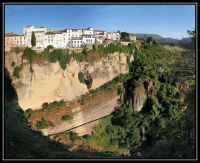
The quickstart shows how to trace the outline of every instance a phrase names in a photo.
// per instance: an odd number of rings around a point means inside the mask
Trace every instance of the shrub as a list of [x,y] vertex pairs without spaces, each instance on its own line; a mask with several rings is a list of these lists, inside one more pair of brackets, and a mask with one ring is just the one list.
[[72,53],[72,56],[76,61],[81,62],[86,58],[85,54],[83,53]]
[[88,50],[86,46],[84,46],[82,53],[85,55],[87,55],[87,52]]
[[18,66],[14,68],[13,75],[14,76],[17,78],[20,78],[20,66],[19,68]]
[[69,132],[69,136],[72,142],[73,142],[77,139],[79,138],[77,134],[78,133],[73,132]]
[[49,57],[50,62],[54,63],[58,61],[59,61],[59,63],[62,69],[66,69],[67,64],[70,62],[71,58],[71,57],[68,52],[64,52],[60,49],[55,49],[49,54],[48,58]]
[[37,53],[35,52],[37,51],[30,49],[32,48],[27,47],[24,49],[23,56],[23,57],[27,59],[30,63],[32,62],[34,55],[35,57]]
[[42,104],[42,108],[44,109],[48,107],[48,103],[46,102]]
[[49,49],[47,48],[45,48],[42,53],[44,55],[48,56],[49,54]]
[[27,119],[31,117],[33,115],[34,111],[30,108],[26,110],[25,109],[24,115]]
[[52,45],[48,45],[47,47],[48,51],[49,49],[53,49],[54,47]]
[[15,63],[14,60],[11,64],[12,67],[15,67]]
[[79,72],[78,75],[78,76],[80,83],[85,83],[85,78],[83,72]]
[[18,54],[21,50],[21,48],[17,46],[17,47],[14,48],[15,53]]
[[58,59],[60,65],[63,70],[65,70],[67,66],[67,65],[70,61],[70,59],[71,59],[69,55],[64,53],[65,54],[60,54],[59,58]]
[[64,107],[66,104],[66,102],[62,100],[61,101],[57,102],[59,101],[55,101],[51,103],[43,103],[42,107],[44,111],[50,112],[56,109]]
[[39,130],[51,127],[54,125],[49,121],[43,118],[39,121],[37,121],[36,126],[38,130]]
[[61,120],[66,121],[74,119],[69,115],[63,115],[61,118]]
[[84,98],[81,98],[80,103],[82,105],[84,105]]

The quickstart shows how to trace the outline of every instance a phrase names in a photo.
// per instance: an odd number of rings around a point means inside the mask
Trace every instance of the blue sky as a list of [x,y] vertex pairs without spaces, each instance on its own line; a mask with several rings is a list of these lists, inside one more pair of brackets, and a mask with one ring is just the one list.
[[44,26],[51,28],[61,29],[68,28],[83,28],[91,26],[96,29],[100,29],[108,31],[117,31],[117,30],[136,33],[145,33],[158,34],[164,37],[182,38],[188,36],[186,31],[195,27],[195,5],[5,5],[5,32],[15,32],[21,34],[25,25]]

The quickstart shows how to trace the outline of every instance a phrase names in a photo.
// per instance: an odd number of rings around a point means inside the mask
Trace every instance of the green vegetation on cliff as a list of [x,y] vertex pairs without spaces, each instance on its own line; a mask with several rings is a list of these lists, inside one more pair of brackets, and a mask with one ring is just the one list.
[[[175,80],[181,76],[177,76],[173,81],[169,81],[169,73],[173,74],[175,69],[174,65],[180,63],[180,60],[184,59],[182,55],[175,54],[169,50],[166,50],[162,45],[156,44],[148,45],[144,48],[140,49],[135,55],[135,60],[130,65],[130,71],[128,80],[124,80],[124,89],[125,87],[124,97],[120,107],[117,108],[109,118],[111,120],[106,119],[101,121],[94,130],[94,133],[86,138],[86,142],[93,147],[94,141],[97,147],[105,150],[113,147],[133,151],[141,151],[145,158],[195,158],[195,135],[191,136],[188,135],[191,130],[194,130],[194,122],[190,122],[189,118],[186,118],[192,107],[189,107],[186,113],[181,109],[188,103],[184,101],[184,92],[181,91],[178,86],[179,80]],[[134,112],[132,104],[133,100],[132,91],[141,91],[135,89],[137,85],[144,85],[145,91],[147,98],[141,112]],[[143,149],[148,142],[155,143],[156,149],[150,146],[147,150]],[[188,154],[184,154],[184,150],[189,145],[187,144],[192,143],[190,150],[186,150]],[[166,146],[166,150],[162,150],[163,146]],[[192,104],[194,105],[195,101],[193,100]],[[159,155],[155,156],[157,152]],[[176,71],[179,69],[177,66]],[[160,71],[162,67],[163,71]]]
[[[95,53],[98,53],[102,57],[109,56],[110,53],[119,52],[124,52],[132,55],[134,51],[134,61],[129,63],[130,74],[120,75],[113,80],[107,83],[96,90],[91,90],[90,94],[101,89],[110,89],[115,85],[119,83],[123,83],[123,87],[117,91],[121,96],[120,104],[110,116],[103,118],[95,128],[91,136],[84,136],[83,140],[86,146],[90,149],[95,149],[102,152],[112,152],[112,157],[117,157],[128,151],[132,154],[136,151],[140,151],[145,158],[195,158],[195,90],[193,89],[195,82],[193,78],[184,78],[189,75],[191,76],[195,75],[193,69],[187,74],[184,67],[184,63],[189,64],[194,62],[193,57],[185,61],[185,56],[189,57],[184,53],[177,54],[172,51],[159,44],[147,44],[139,49],[135,48],[133,45],[125,46],[121,46],[112,44],[105,47],[101,45],[95,48],[91,51],[86,50],[80,53],[75,53],[69,54],[69,51],[58,49],[48,49],[43,52],[46,57],[52,62],[58,61],[62,69],[65,69],[72,58],[81,62],[85,60],[90,61],[96,58]],[[133,108],[133,92],[139,96],[141,95],[141,90],[147,97],[141,111],[136,113]],[[57,102],[43,104],[43,111],[51,111],[65,106],[65,101]],[[36,124],[38,129],[43,129],[53,126],[47,119],[43,119]],[[189,81],[191,87],[186,93],[179,88],[183,80]],[[87,82],[82,72],[78,75],[80,82],[85,83]],[[31,110],[28,110],[24,113],[27,118],[34,114]],[[63,120],[71,120],[70,116],[66,115],[60,118]],[[73,156],[77,158],[80,151]],[[83,104],[85,99],[81,99]],[[7,112],[11,109],[8,107]],[[182,109],[186,106],[186,110]],[[9,138],[12,136],[9,133]],[[9,144],[8,147],[13,146]],[[61,157],[63,153],[58,156]],[[22,143],[23,141],[19,138]],[[65,154],[63,157],[66,158]]]
[[73,52],[75,51],[69,52],[69,50],[67,49],[54,49],[51,45],[46,48],[41,52],[37,52],[28,47],[26,47],[23,51],[23,57],[29,61],[31,67],[31,64],[34,58],[39,58],[37,59],[41,60],[45,58],[47,59],[52,63],[59,62],[60,66],[62,69],[66,69],[67,66],[70,62],[73,59],[79,62],[81,62],[85,61],[91,63],[92,63],[96,60],[102,57],[108,57],[110,53],[111,54],[115,52],[125,53],[128,54],[133,55],[134,51],[134,47],[135,48],[133,44],[129,44],[129,46],[125,46],[113,44],[109,44],[108,46],[100,45],[95,48],[88,50],[85,48],[83,48],[82,52]]
[[14,68],[13,75],[14,76],[19,79],[20,77],[20,67],[17,66]]

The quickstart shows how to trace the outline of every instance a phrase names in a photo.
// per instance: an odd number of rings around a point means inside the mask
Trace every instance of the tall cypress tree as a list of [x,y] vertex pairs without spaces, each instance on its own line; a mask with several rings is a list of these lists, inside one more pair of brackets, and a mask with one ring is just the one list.
[[34,47],[36,46],[36,39],[35,34],[36,33],[32,32],[31,41],[31,46]]

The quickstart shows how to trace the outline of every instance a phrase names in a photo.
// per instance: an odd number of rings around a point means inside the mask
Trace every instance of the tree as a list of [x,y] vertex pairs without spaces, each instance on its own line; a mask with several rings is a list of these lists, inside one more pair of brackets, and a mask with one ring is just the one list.
[[31,39],[31,46],[34,47],[36,46],[36,39],[35,34],[36,33],[32,32]]
[[151,44],[155,42],[155,41],[152,37],[148,37],[146,41],[147,43]]
[[23,56],[25,58],[31,63],[34,56],[35,54],[36,56],[36,52],[30,48],[28,47],[27,47],[24,49]]
[[29,61],[30,67],[31,72],[33,70],[32,67],[31,63],[32,63],[33,58],[36,54],[36,51],[35,51],[28,47],[27,46],[24,50],[23,55],[23,57],[27,59]]
[[20,47],[16,46],[18,47],[15,47],[15,53],[17,54],[21,51]]
[[129,41],[129,34],[126,32],[121,32],[121,37],[119,38],[123,41]]
[[196,37],[196,31],[194,30],[187,30],[187,32],[191,39],[193,47],[194,45],[195,47]]

